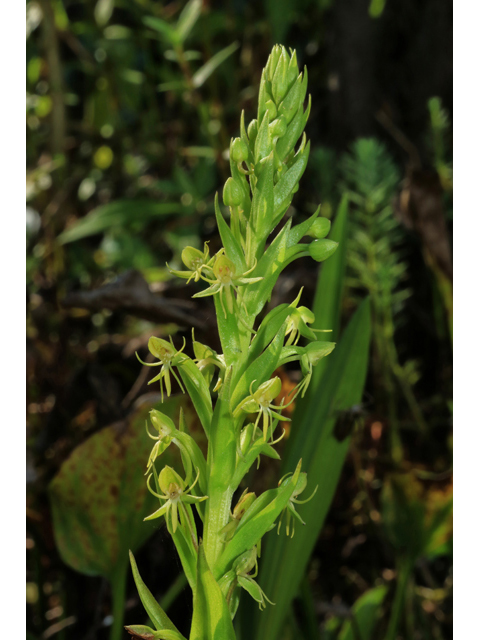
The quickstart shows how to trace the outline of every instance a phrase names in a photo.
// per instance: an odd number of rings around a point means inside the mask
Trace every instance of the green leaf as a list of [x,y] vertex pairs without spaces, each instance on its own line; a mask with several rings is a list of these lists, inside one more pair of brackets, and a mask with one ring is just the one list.
[[215,54],[208,62],[195,72],[192,78],[193,87],[197,88],[201,87],[214,71],[219,66],[240,46],[238,42],[235,42]]
[[124,627],[134,638],[138,638],[142,640],[187,640],[178,632],[170,630],[158,630],[156,631],[144,625],[129,625]]
[[[286,506],[296,486],[299,477],[302,461],[300,460],[293,475],[284,482],[279,488],[267,491],[257,498],[241,519],[233,537],[220,557],[215,568],[215,575],[218,579],[228,570],[232,562],[239,556],[253,547],[269,530]],[[272,569],[277,570],[278,566]],[[271,637],[265,635],[262,637]]]
[[[162,404],[154,394],[155,402],[144,401],[140,407],[126,419],[125,424],[114,424],[97,432],[76,448],[60,469],[50,484],[49,491],[56,545],[64,562],[74,569],[88,575],[99,575],[109,578],[115,575],[120,565],[128,563],[128,549],[137,550],[154,531],[156,527],[142,520],[156,508],[157,500],[147,491],[144,473],[153,442],[146,433],[145,424],[148,419],[150,409],[155,408],[175,420],[182,405],[190,433],[202,447],[205,443],[205,439],[190,401],[186,396],[171,397]],[[162,461],[172,466],[181,465],[180,453],[176,447],[171,446],[162,455]]]
[[367,370],[370,336],[370,307],[366,299],[355,313],[334,352],[328,359],[327,368],[310,395],[311,400],[297,421],[294,415],[294,425],[284,458],[283,471],[288,470],[295,459],[304,458],[303,470],[307,472],[309,486],[320,487],[313,499],[297,510],[308,526],[298,528],[292,541],[285,536],[271,537],[266,546],[261,567],[260,582],[277,606],[267,610],[259,617],[249,609],[247,627],[252,637],[276,639],[282,624],[283,618],[296,594],[310,555],[329,509],[349,446],[349,438],[340,443],[333,434],[338,412],[360,402]]
[[202,6],[202,0],[190,0],[185,6],[178,19],[176,29],[180,42],[184,42],[188,36],[191,30],[197,21],[200,15]]
[[133,553],[130,550],[130,560],[134,579],[140,599],[147,614],[157,630],[170,630],[179,633],[178,630],[157,602],[141,578]]
[[141,222],[145,223],[153,219],[169,215],[176,215],[185,213],[186,209],[179,203],[162,203],[146,200],[134,200],[122,199],[98,207],[72,225],[58,237],[59,244],[65,244],[109,230],[113,226],[122,227]]
[[255,287],[247,288],[245,295],[245,304],[251,315],[256,316],[260,313],[266,303],[270,298],[272,290],[283,268],[287,250],[288,236],[291,224],[291,220],[288,221],[279,233],[258,262],[256,268],[250,277],[257,277],[262,276],[263,280],[255,284]]
[[359,634],[355,632],[355,627],[360,634],[363,640],[368,640],[373,637],[373,633],[381,611],[381,608],[387,593],[387,588],[383,585],[369,590],[360,597],[355,603],[352,608],[352,613],[355,620],[355,626],[350,619],[344,623],[337,640],[357,640]]
[[198,368],[192,360],[189,358],[178,366],[178,370],[188,393],[194,405],[207,437],[209,436],[211,421],[213,412],[210,391],[204,377]]
[[253,383],[253,391],[255,391],[262,382],[268,380],[277,367],[282,351],[284,339],[287,323],[285,322],[267,348],[247,369],[240,379],[231,395],[230,406],[232,413],[241,401],[250,393],[250,387]]
[[307,165],[310,147],[310,142],[308,142],[304,149],[297,154],[295,162],[286,172],[275,186],[273,191],[274,199],[274,222],[278,223],[280,219],[280,215],[285,207],[286,203],[290,202],[293,196],[293,189],[298,183]]
[[142,22],[147,26],[153,29],[159,33],[168,43],[174,46],[180,44],[179,35],[176,29],[162,19],[150,16],[145,16],[147,17],[142,18]]
[[228,258],[234,263],[237,275],[243,273],[247,270],[243,250],[224,219],[219,207],[218,200],[218,193],[215,194],[215,212],[219,233]]
[[198,553],[197,570],[197,588],[194,598],[193,613],[190,640],[235,640],[235,634],[228,606],[224,596],[208,565],[205,555],[203,544],[200,544]]
[[[263,253],[264,247],[266,239],[273,229],[272,218],[273,220],[273,190],[274,160],[272,152],[262,161],[258,179],[255,188],[252,201],[250,222],[253,226],[257,260]],[[257,145],[261,131],[260,131],[255,144]],[[268,115],[266,114],[264,121],[268,120]]]
[[102,27],[108,23],[112,14],[114,7],[114,0],[98,0],[95,6],[94,13],[95,20],[98,25]]

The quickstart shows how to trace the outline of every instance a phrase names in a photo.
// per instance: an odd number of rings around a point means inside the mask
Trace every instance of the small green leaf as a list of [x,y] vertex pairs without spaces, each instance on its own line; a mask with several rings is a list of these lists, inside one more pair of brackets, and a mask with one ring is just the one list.
[[145,16],[142,20],[145,25],[153,29],[159,33],[168,43],[174,46],[180,44],[179,35],[176,30],[176,29],[162,19],[150,16]]
[[254,392],[263,381],[268,380],[277,367],[283,347],[283,343],[287,324],[285,322],[267,348],[247,369],[240,379],[231,395],[230,406],[232,413],[241,401],[250,393],[250,386],[253,385]]
[[139,573],[133,553],[130,550],[130,560],[134,579],[138,592],[139,596],[147,614],[157,630],[163,630],[165,629],[175,631],[179,634],[178,630],[157,602],[150,591],[146,586]]
[[266,303],[270,298],[272,290],[284,266],[284,262],[286,255],[288,239],[288,235],[291,225],[291,219],[285,225],[260,259],[255,270],[252,274],[252,277],[263,276],[263,280],[256,284],[254,288],[247,289],[245,296],[245,304],[251,315],[256,316],[260,313]]
[[66,244],[109,230],[112,226],[122,227],[140,222],[144,222],[164,216],[185,213],[185,208],[179,203],[162,203],[145,200],[134,200],[122,199],[98,207],[66,229],[58,238],[59,244]]
[[197,88],[201,87],[214,71],[219,66],[239,47],[239,42],[235,42],[215,54],[208,62],[195,72],[192,79],[193,86]]
[[293,475],[284,482],[279,488],[267,491],[257,498],[244,515],[232,538],[219,559],[215,568],[215,574],[217,578],[224,574],[236,558],[256,545],[259,541],[270,529],[287,504],[295,489],[300,474],[301,464],[300,460]]
[[280,179],[274,188],[274,223],[278,223],[281,218],[282,213],[285,208],[286,204],[290,202],[293,196],[293,190],[297,185],[306,168],[308,160],[310,147],[310,142],[308,142],[303,150],[297,154],[295,162]]
[[180,42],[184,42],[188,36],[191,30],[197,21],[200,15],[202,6],[202,0],[190,0],[185,6],[178,19],[176,27],[176,31]]
[[114,0],[98,0],[95,6],[94,13],[95,20],[97,24],[101,27],[105,26],[108,22],[113,12],[114,6]]
[[384,585],[371,589],[362,595],[355,603],[352,608],[352,613],[355,620],[355,625],[348,619],[343,625],[337,640],[356,640],[358,636],[356,630],[357,628],[362,638],[366,640],[373,637],[373,633],[381,612],[381,608],[387,593],[387,589]]
[[247,268],[242,248],[225,221],[219,207],[218,200],[218,193],[215,194],[215,212],[219,233],[228,258],[234,263],[237,275],[245,272]]
[[198,553],[197,570],[197,589],[194,597],[192,622],[190,640],[235,640],[235,634],[228,606],[224,596],[208,565],[205,555],[203,544],[200,544]]
[[183,382],[194,405],[203,427],[208,438],[210,427],[213,412],[210,391],[204,377],[198,368],[192,360],[189,358],[179,365],[178,369]]

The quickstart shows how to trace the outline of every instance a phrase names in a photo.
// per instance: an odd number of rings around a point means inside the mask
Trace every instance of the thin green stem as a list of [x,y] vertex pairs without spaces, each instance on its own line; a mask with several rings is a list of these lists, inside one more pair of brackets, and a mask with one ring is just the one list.
[[406,591],[411,573],[413,569],[413,562],[408,558],[404,558],[399,563],[397,586],[392,607],[391,615],[386,635],[384,640],[395,640],[400,622],[401,615],[403,611]]
[[126,586],[128,563],[122,563],[114,573],[111,580],[112,598],[112,608],[113,622],[109,636],[110,640],[121,640],[123,632],[124,613],[125,603]]

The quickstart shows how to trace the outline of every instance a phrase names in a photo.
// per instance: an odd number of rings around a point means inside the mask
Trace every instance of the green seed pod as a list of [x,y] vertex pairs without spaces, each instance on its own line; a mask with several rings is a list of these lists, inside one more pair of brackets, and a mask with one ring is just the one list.
[[248,148],[245,142],[240,138],[235,138],[231,145],[230,154],[235,163],[239,163],[243,162],[247,160],[249,155]]
[[234,207],[242,204],[244,196],[242,188],[236,183],[232,177],[229,177],[226,182],[224,187],[223,194],[223,200],[225,205]]
[[308,248],[311,257],[318,262],[322,262],[331,256],[336,250],[338,246],[338,243],[334,241],[326,239],[319,239],[311,243]]
[[330,230],[331,226],[331,222],[329,219],[322,217],[318,217],[313,223],[308,232],[309,236],[317,239],[321,239],[325,238],[328,234]]

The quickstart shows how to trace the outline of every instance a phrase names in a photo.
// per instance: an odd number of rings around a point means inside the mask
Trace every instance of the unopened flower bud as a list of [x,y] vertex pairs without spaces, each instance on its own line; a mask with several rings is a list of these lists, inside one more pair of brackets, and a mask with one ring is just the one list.
[[234,162],[239,163],[243,162],[247,160],[249,155],[248,148],[244,141],[240,138],[235,138],[232,143],[230,153],[232,158]]
[[308,248],[311,257],[318,262],[322,262],[328,258],[334,253],[338,246],[337,242],[327,239],[319,239],[311,243]]
[[255,119],[250,122],[248,126],[247,133],[250,143],[251,149],[254,146],[258,131],[258,121]]
[[321,239],[325,238],[328,234],[330,230],[331,226],[331,222],[328,218],[322,217],[318,217],[313,223],[308,232],[308,235],[312,237],[317,239]]
[[235,181],[232,177],[229,177],[225,184],[223,192],[223,200],[225,205],[234,207],[235,206],[239,206],[243,203],[244,195],[242,189]]

